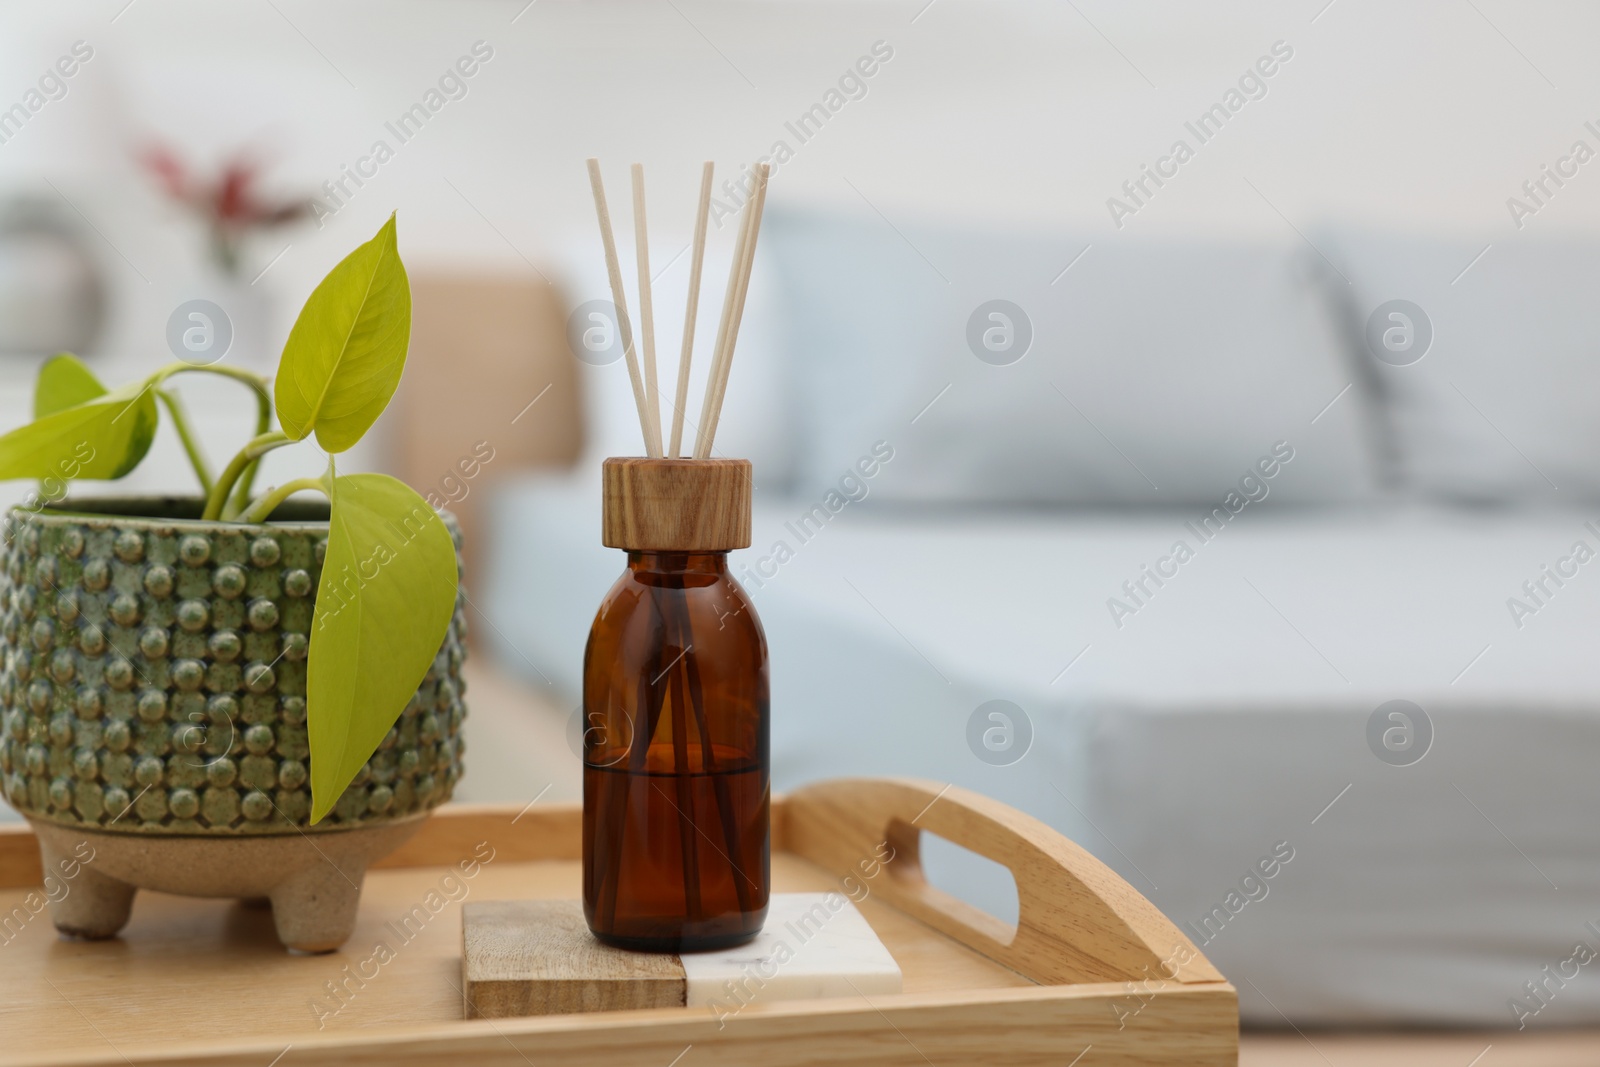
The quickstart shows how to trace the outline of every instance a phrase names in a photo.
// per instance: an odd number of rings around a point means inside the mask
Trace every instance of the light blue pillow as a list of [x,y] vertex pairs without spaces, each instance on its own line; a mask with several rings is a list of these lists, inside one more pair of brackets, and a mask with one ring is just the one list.
[[1352,283],[1346,288],[1349,325],[1383,397],[1401,481],[1418,495],[1473,502],[1591,500],[1600,497],[1600,419],[1595,412],[1600,386],[1600,241],[1541,237],[1532,233],[1479,239],[1343,229],[1316,238]]
[[778,277],[796,439],[797,482],[802,492],[821,493],[881,441],[894,451],[870,486],[874,498],[901,502],[1075,505],[1220,503],[1263,458],[1293,451],[1269,485],[1270,492],[1297,501],[1341,501],[1369,496],[1376,487],[1362,394],[1317,275],[1322,262],[1302,246],[1215,242],[1155,242],[1118,234],[1081,237],[890,224],[880,217],[771,210],[762,232],[763,263]]

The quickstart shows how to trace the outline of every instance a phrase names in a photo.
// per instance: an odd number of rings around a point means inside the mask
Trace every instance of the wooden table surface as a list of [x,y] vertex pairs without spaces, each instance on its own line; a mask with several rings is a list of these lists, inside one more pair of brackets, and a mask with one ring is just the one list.
[[1241,1035],[1240,1067],[1593,1067],[1600,1064],[1600,1030],[1515,1031],[1484,1032],[1404,1033],[1317,1032],[1246,1032]]

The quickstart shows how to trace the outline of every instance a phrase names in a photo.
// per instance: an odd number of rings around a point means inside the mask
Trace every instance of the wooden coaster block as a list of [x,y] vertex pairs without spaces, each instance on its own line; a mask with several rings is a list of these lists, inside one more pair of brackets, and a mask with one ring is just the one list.
[[468,902],[462,908],[464,1016],[493,1018],[672,1006],[685,1004],[686,978],[676,956],[627,952],[600,943],[591,935],[577,899]]
[[754,941],[734,949],[684,955],[637,953],[602,945],[589,932],[577,900],[546,900],[467,902],[462,910],[464,1011],[466,1016],[490,1018],[679,1006],[702,1008],[723,1020],[751,1005],[781,1000],[899,993],[901,970],[870,926],[846,897],[838,893],[773,894],[764,928]]

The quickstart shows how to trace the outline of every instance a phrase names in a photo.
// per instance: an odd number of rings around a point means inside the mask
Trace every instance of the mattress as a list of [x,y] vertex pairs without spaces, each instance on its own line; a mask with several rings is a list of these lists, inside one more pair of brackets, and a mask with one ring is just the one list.
[[[1600,522],[1579,511],[1471,512],[1405,506],[1307,510],[1252,503],[1227,520],[1175,512],[958,514],[890,511],[853,503],[821,520],[809,501],[768,498],[758,487],[753,547],[732,557],[770,637],[776,787],[848,774],[906,774],[956,783],[1000,798],[1056,826],[1105,861],[1178,923],[1239,987],[1242,1014],[1253,1023],[1547,1025],[1600,1022],[1600,986],[1559,978],[1580,941],[1600,952],[1600,828],[1593,816],[1600,801],[1600,661],[1591,648],[1600,623]],[[598,484],[584,478],[526,480],[500,492],[493,509],[489,580],[477,600],[481,624],[506,664],[576,707],[583,645],[595,609],[624,559],[599,545]],[[999,913],[1016,906],[966,867],[933,879]],[[978,710],[998,699],[1022,709],[1010,724]],[[994,723],[1004,727],[996,753],[981,740]]]

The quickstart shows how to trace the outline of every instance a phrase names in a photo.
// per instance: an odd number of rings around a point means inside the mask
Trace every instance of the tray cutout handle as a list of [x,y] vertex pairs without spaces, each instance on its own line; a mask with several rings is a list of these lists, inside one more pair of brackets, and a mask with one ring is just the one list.
[[[1106,865],[1047,825],[1002,803],[958,787],[907,779],[839,779],[805,787],[787,798],[784,830],[789,848],[839,876],[848,889],[853,878],[873,895],[971,948],[1040,983],[1059,984],[1159,980],[1187,983],[1224,981],[1222,976],[1172,922]],[[1018,922],[1014,931],[1003,921],[929,884],[920,864],[920,833],[924,829],[1010,869],[1018,891]],[[888,876],[863,877],[882,868]]]
[[921,829],[897,818],[890,822],[884,839],[895,843],[895,859],[886,865],[887,874],[902,886],[903,891],[918,898],[925,907],[943,914],[953,922],[966,926],[985,941],[1002,948],[1009,947],[1016,938],[1019,927],[937,886],[929,879],[922,855],[924,842],[930,835],[954,848],[1000,865],[1015,888],[1015,876],[1007,865],[928,829]]

